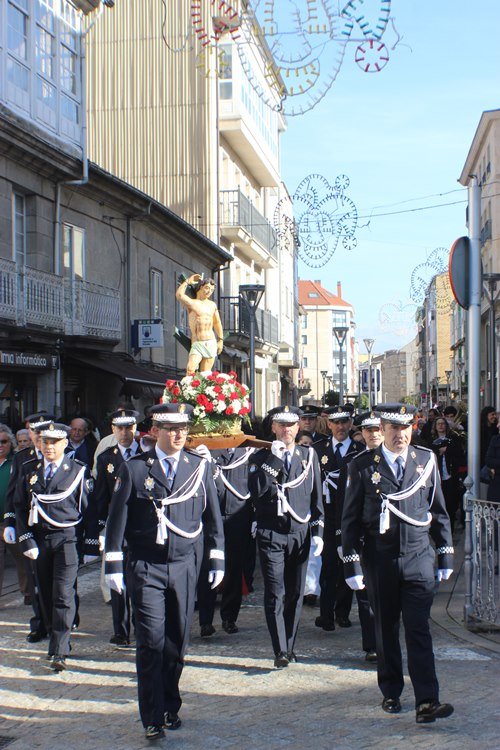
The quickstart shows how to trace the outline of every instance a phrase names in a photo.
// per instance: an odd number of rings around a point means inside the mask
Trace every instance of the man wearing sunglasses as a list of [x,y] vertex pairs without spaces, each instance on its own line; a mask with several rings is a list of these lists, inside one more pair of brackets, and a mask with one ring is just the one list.
[[320,581],[320,614],[315,621],[315,625],[326,631],[335,631],[335,622],[341,627],[351,627],[349,616],[352,603],[352,592],[344,581],[342,563],[337,550],[341,543],[340,526],[336,521],[336,506],[338,493],[341,488],[341,482],[345,482],[345,472],[341,472],[349,463],[353,457],[364,450],[365,446],[351,439],[349,433],[353,425],[353,405],[348,403],[327,409],[328,424],[331,434],[327,439],[314,444],[319,460],[322,476],[325,517],[324,543]]
[[215,589],[224,576],[224,536],[218,500],[212,472],[211,461],[185,448],[193,406],[169,402],[151,407],[152,433],[157,439],[156,447],[121,464],[114,487],[106,528],[105,557],[105,576],[109,587],[120,593],[124,588],[123,563],[123,544],[125,539],[128,546],[127,581],[136,629],[136,658],[139,710],[148,741],[164,737],[164,729],[175,730],[182,724],[178,714],[181,704],[179,685],[194,608],[197,579],[204,547],[209,561],[209,581]]

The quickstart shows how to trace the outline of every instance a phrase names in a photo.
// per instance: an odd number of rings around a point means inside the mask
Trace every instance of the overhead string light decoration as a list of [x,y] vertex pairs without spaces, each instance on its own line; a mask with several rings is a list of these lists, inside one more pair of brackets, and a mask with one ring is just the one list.
[[381,329],[385,332],[406,339],[416,335],[417,331],[416,315],[417,305],[411,301],[394,300],[383,304],[379,310],[378,318]]
[[436,277],[435,288],[435,303],[436,309],[442,310],[446,310],[450,308],[453,298],[448,272],[449,254],[449,250],[444,247],[439,247],[432,251],[425,262],[421,263],[415,267],[411,275],[410,288],[410,296],[413,301],[421,305],[430,292],[431,284],[432,280]]
[[274,226],[278,241],[289,242],[290,230],[293,226],[293,234],[298,250],[298,256],[309,267],[321,267],[327,264],[336,250],[340,239],[345,250],[353,250],[357,244],[355,236],[358,216],[355,204],[345,193],[349,185],[349,178],[344,175],[339,175],[332,186],[323,175],[312,174],[302,180],[293,195],[291,203],[283,200],[278,203],[274,217]]

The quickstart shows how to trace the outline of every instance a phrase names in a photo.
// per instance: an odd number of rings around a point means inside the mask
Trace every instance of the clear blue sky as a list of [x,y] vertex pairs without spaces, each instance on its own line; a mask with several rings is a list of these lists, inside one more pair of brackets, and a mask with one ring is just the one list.
[[[349,44],[339,73],[328,93],[314,109],[300,116],[288,118],[288,129],[282,139],[282,173],[291,194],[302,179],[312,173],[320,173],[332,183],[337,175],[346,174],[351,181],[347,194],[355,202],[360,217],[356,249],[347,252],[340,244],[327,266],[314,269],[299,261],[299,278],[320,279],[325,287],[335,292],[341,280],[344,298],[355,307],[356,335],[364,352],[363,337],[375,338],[374,353],[403,346],[413,334],[401,332],[401,326],[381,326],[378,320],[382,305],[393,302],[397,306],[408,303],[411,273],[436,247],[449,247],[458,236],[465,234],[465,204],[379,217],[374,215],[467,199],[465,190],[437,197],[461,187],[457,182],[482,112],[500,107],[500,2],[496,0],[419,0],[393,0],[391,12],[402,41],[390,53],[390,61],[380,73],[366,74],[353,61],[357,44]],[[397,38],[389,26],[382,38],[390,49]],[[377,0],[365,0],[367,9],[377,7]]]

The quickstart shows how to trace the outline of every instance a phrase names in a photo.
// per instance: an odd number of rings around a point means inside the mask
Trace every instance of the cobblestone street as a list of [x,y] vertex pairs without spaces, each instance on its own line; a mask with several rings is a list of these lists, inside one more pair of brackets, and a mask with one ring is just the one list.
[[492,750],[499,747],[498,680],[500,649],[497,639],[468,634],[450,617],[456,597],[455,611],[460,612],[459,585],[450,582],[437,595],[433,613],[433,630],[442,701],[454,703],[455,715],[427,726],[416,725],[411,687],[407,684],[402,697],[403,713],[392,717],[382,712],[375,667],[364,662],[357,612],[352,611],[353,628],[327,633],[313,626],[318,611],[305,606],[296,651],[300,662],[280,671],[273,669],[271,648],[263,614],[261,585],[245,601],[238,624],[241,632],[231,636],[222,631],[216,611],[216,635],[201,640],[196,620],[181,685],[183,726],[155,743],[146,743],[137,712],[134,650],[119,651],[108,643],[111,633],[111,609],[104,604],[99,587],[99,566],[93,565],[83,570],[79,580],[81,626],[72,639],[73,649],[67,671],[58,675],[49,670],[46,654],[47,641],[30,645],[25,639],[30,610],[14,590],[0,598],[0,624],[2,660],[0,690],[0,748],[56,750],[134,750],[145,747],[170,747],[184,750],[226,748],[249,750],[292,748],[338,749],[367,748],[390,750],[398,748]]

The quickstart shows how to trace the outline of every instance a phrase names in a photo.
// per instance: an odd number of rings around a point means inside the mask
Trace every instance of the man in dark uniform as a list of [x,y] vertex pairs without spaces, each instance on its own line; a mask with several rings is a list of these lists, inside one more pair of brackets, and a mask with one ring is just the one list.
[[[429,449],[410,445],[414,407],[401,404],[388,404],[375,407],[380,416],[384,443],[372,450],[368,450],[353,460],[349,467],[342,523],[342,540],[345,577],[352,590],[361,589],[366,584],[375,619],[378,663],[378,683],[384,697],[381,708],[392,715],[401,711],[400,696],[404,686],[399,630],[402,615],[408,656],[408,668],[415,695],[416,723],[426,723],[451,715],[453,706],[439,703],[439,689],[435,668],[431,636],[428,622],[435,589],[434,562],[436,553],[438,560],[437,580],[448,579],[452,572],[453,551],[451,529],[440,484],[435,456]],[[431,545],[429,535],[435,543],[436,552]]]
[[317,431],[317,425],[320,414],[319,408],[313,405],[305,405],[301,407],[301,414],[299,422],[299,430],[304,430],[310,432],[313,438],[313,442],[327,439],[328,435],[321,433]]
[[268,413],[275,438],[270,449],[261,449],[252,456],[249,471],[249,489],[256,511],[257,541],[264,581],[264,605],[267,623],[275,655],[274,666],[279,669],[295,661],[294,647],[302,606],[311,536],[316,555],[320,555],[323,547],[323,510],[320,472],[317,456],[312,448],[296,445],[295,440],[299,427],[300,408],[290,406],[279,406]]
[[320,614],[315,621],[315,625],[326,631],[335,631],[335,620],[340,627],[351,627],[349,616],[352,603],[352,592],[346,584],[344,579],[341,559],[338,554],[338,548],[341,544],[340,527],[336,523],[335,510],[339,485],[346,477],[341,480],[341,470],[349,464],[353,457],[364,450],[365,446],[349,437],[349,432],[352,427],[353,405],[348,403],[327,409],[328,420],[331,436],[325,440],[314,444],[320,464],[323,487],[325,518],[324,544],[320,577]]
[[[112,432],[116,439],[117,444],[104,450],[97,458],[95,489],[90,501],[98,519],[98,529],[101,552],[104,547],[104,530],[115,483],[121,464],[141,452],[138,443],[134,440],[139,412],[129,409],[119,409],[110,415]],[[111,588],[111,603],[113,623],[113,635],[110,640],[111,643],[124,648],[130,644],[130,601],[126,587],[120,594]],[[126,566],[126,550],[125,548],[123,566],[124,570]]]
[[[86,466],[80,462],[65,456],[69,428],[65,425],[49,422],[38,429],[43,460],[35,459],[24,464],[15,494],[16,525],[23,554],[34,561],[42,605],[50,635],[48,654],[51,659],[51,667],[58,672],[66,668],[66,658],[70,650],[70,635],[75,613],[74,587],[78,570],[77,544],[83,534],[83,521],[87,506],[87,497],[92,488],[92,480]],[[96,557],[98,549],[98,539],[88,539],[86,550],[89,558]]]
[[[215,479],[224,529],[225,561],[225,571],[220,612],[223,629],[229,634],[238,633],[238,628],[236,624],[242,601],[242,575],[248,539],[250,535],[253,516],[252,505],[248,488],[248,461],[256,449],[248,447],[212,451],[215,473]],[[200,575],[198,586],[198,608],[201,637],[211,636],[215,631],[213,623],[216,593],[209,585],[206,576]]]
[[[23,464],[34,459],[43,459],[40,447],[40,437],[36,431],[38,427],[47,424],[56,418],[44,410],[30,415],[25,418],[25,424],[29,432],[29,436],[33,445],[14,454],[5,501],[4,527],[4,539],[6,543],[13,544],[19,540],[16,531],[16,515],[14,505],[15,490],[21,474]],[[29,561],[25,557],[27,585],[33,611],[33,616],[30,620],[30,631],[27,637],[28,642],[35,643],[41,641],[47,634],[39,599]]]
[[140,715],[148,739],[154,740],[164,735],[164,727],[175,730],[182,724],[178,714],[181,704],[179,685],[195,602],[199,548],[203,533],[210,566],[209,578],[214,588],[221,583],[224,573],[223,531],[217,495],[210,462],[193,451],[184,448],[188,432],[188,423],[194,407],[185,404],[169,403],[151,407],[152,433],[158,438],[155,448],[120,465],[106,524],[105,566],[106,580],[111,588],[119,592],[124,589],[123,564],[123,543],[125,538],[128,546],[127,579],[136,629],[138,693]]

